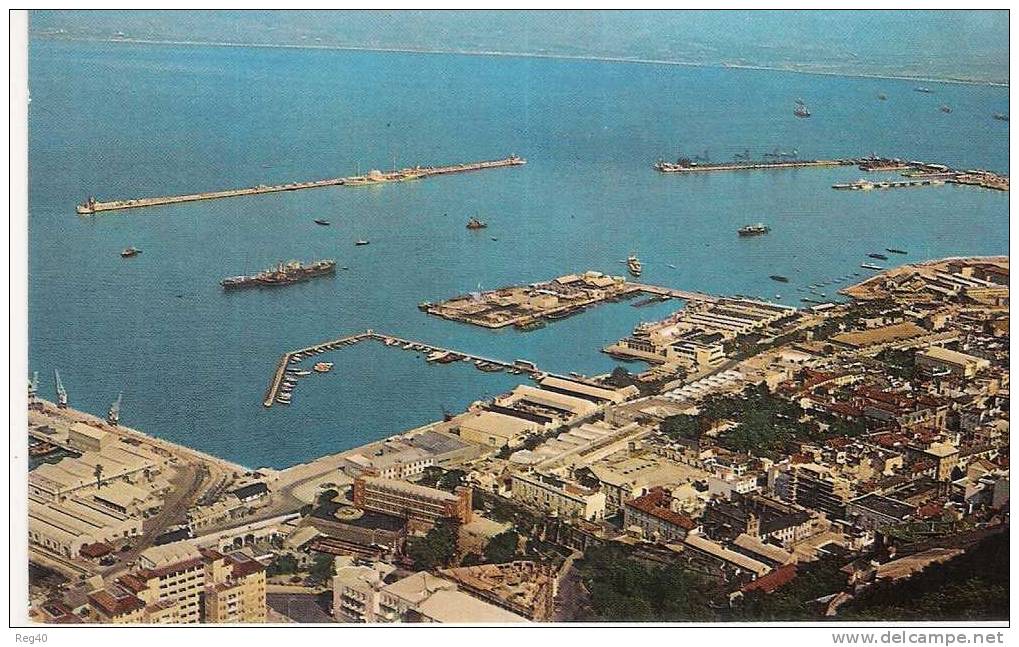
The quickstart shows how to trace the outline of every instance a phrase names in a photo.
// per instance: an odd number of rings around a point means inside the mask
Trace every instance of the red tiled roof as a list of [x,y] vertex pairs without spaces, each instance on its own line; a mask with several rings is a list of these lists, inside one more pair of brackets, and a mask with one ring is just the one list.
[[923,519],[928,519],[940,517],[943,512],[943,507],[940,503],[934,502],[930,502],[918,508],[917,516]]
[[140,599],[133,595],[127,594],[120,596],[115,596],[106,590],[100,590],[95,592],[88,594],[88,600],[108,617],[115,617],[142,609],[145,605]]
[[667,506],[672,494],[660,487],[654,487],[646,494],[630,501],[625,505],[687,530],[691,530],[696,527],[696,523],[686,515],[672,510]]
[[87,558],[98,558],[109,554],[114,550],[111,546],[102,542],[96,542],[98,543],[87,544],[81,547],[80,552],[81,555]]
[[264,565],[257,561],[252,559],[246,560],[239,560],[232,558],[232,568],[231,575],[235,578],[241,578],[256,573],[265,569]]
[[797,574],[797,569],[796,564],[792,563],[777,568],[771,572],[753,581],[741,588],[741,592],[761,591],[769,594],[793,580]]
[[127,589],[135,593],[139,593],[147,588],[146,582],[132,574],[128,574],[116,579],[117,583],[123,586]]

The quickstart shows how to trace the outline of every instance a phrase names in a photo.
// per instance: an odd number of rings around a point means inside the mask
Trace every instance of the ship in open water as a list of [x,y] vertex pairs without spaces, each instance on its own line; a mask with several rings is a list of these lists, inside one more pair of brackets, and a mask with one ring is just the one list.
[[322,260],[305,265],[297,261],[291,261],[287,263],[280,262],[275,266],[253,275],[238,276],[225,278],[221,282],[221,286],[226,290],[255,287],[271,287],[287,285],[308,280],[315,277],[335,274],[336,261],[332,260]]

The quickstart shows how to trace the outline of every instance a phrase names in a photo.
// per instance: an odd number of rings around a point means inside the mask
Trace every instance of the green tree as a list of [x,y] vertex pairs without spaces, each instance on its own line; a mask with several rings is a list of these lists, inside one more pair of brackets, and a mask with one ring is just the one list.
[[519,539],[518,533],[512,530],[508,530],[492,538],[484,549],[484,558],[487,563],[503,563],[512,561],[516,555]]
[[407,554],[414,560],[416,566],[421,570],[431,570],[449,565],[456,553],[458,527],[454,524],[446,522],[440,522],[423,537],[415,537],[408,542]]
[[271,563],[267,569],[267,575],[271,576],[278,575],[282,575],[296,573],[298,569],[298,563],[296,558],[290,554],[282,554]]
[[318,498],[318,505],[326,505],[332,502],[340,494],[336,489],[327,489],[320,494]]
[[442,468],[435,466],[429,466],[424,469],[418,483],[428,487],[435,487],[445,472]]
[[454,469],[444,472],[435,484],[437,488],[453,492],[456,488],[465,484],[466,480],[466,473],[462,470]]
[[326,553],[317,553],[313,560],[309,572],[312,579],[319,582],[326,582],[335,574],[334,563],[334,557]]

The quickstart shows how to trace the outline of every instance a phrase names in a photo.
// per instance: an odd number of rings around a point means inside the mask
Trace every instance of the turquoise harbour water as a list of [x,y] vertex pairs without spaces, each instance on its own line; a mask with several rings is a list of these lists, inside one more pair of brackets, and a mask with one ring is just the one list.
[[[52,369],[60,369],[73,406],[101,415],[122,390],[124,424],[248,465],[282,467],[392,435],[511,388],[521,377],[481,373],[469,365],[428,366],[416,354],[375,344],[361,344],[332,354],[336,371],[301,381],[291,406],[261,407],[263,394],[280,353],[368,328],[505,359],[528,358],[547,371],[601,373],[617,364],[598,350],[644,320],[663,317],[678,306],[668,303],[637,309],[626,303],[605,305],[534,332],[487,331],[427,316],[416,309],[418,302],[590,269],[623,274],[622,258],[635,251],[645,263],[644,282],[717,293],[762,296],[799,306],[797,287],[858,271],[867,254],[892,247],[910,250],[903,262],[946,256],[1008,253],[1008,193],[950,186],[865,192],[836,192],[829,185],[863,177],[856,168],[669,176],[650,169],[656,158],[708,152],[717,161],[739,152],[797,148],[804,158],[882,154],[1008,172],[1008,124],[990,118],[1009,109],[1007,88],[929,83],[935,94],[915,93],[913,82],[758,71],[564,60],[282,49],[79,43],[37,39],[30,42],[29,179],[29,367],[40,372],[42,393],[53,399]],[[370,188],[330,188],[77,217],[73,206],[91,194],[109,200],[334,177],[374,168],[498,158],[513,153],[528,158],[525,166]],[[284,289],[222,293],[219,279],[290,259],[334,258],[349,271]],[[760,220],[773,227],[769,236],[739,240],[736,228]],[[807,100],[814,117],[796,120],[790,112],[795,98]],[[477,214],[490,228],[470,233],[463,224]],[[119,250],[132,244],[144,253],[121,260]],[[790,276],[789,285],[768,280],[770,273]]]

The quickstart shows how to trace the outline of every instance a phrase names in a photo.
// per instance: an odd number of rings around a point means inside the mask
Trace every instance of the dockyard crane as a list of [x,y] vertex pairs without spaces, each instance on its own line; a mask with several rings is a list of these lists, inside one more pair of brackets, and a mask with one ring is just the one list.
[[61,380],[60,375],[58,370],[54,369],[55,383],[55,387],[57,398],[57,404],[58,408],[65,409],[68,407],[68,397],[67,392]]

